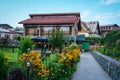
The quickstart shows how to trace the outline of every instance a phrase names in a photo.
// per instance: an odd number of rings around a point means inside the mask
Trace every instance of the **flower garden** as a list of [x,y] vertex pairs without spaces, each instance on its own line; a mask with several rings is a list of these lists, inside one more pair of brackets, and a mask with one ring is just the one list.
[[[34,50],[33,45],[34,47],[33,42],[30,38],[26,37],[20,41],[20,50],[15,51],[15,53],[9,53],[9,55],[14,57],[11,57],[10,57],[6,55],[6,53],[1,51],[0,56],[0,65],[1,63],[0,70],[0,79],[3,80],[70,80],[73,73],[77,68],[77,62],[79,62],[80,58],[80,47],[77,45],[73,43],[69,45],[65,46],[63,46],[64,42],[63,40],[56,40],[54,39],[59,39],[57,38],[51,38],[52,41],[50,42],[59,41],[60,44],[51,43],[52,47],[53,48],[57,47],[56,48],[60,50],[57,52],[52,52],[48,54],[49,53],[39,53]],[[58,38],[60,39],[64,39],[62,38],[62,34],[61,37]],[[33,48],[32,49],[28,51],[29,48]],[[16,56],[16,58],[12,60],[12,58],[15,57]],[[12,55],[16,55],[14,56]]]

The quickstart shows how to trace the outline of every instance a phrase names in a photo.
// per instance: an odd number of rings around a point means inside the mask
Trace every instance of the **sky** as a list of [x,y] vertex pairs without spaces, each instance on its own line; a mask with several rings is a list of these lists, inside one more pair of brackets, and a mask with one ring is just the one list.
[[0,0],[0,24],[4,24],[5,23],[11,25],[12,27],[21,26],[23,26],[17,23],[19,22],[28,18],[29,18],[29,14],[49,13],[60,13],[75,12],[79,12],[81,17],[81,20],[85,22],[95,21],[99,21],[100,25],[114,24],[118,24],[120,27],[120,0]]

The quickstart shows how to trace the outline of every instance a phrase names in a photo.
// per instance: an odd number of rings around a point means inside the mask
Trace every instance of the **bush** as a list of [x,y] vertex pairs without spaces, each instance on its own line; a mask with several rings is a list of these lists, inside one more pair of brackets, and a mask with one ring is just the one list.
[[[30,62],[30,74],[31,80],[35,80],[33,79],[37,80],[42,79],[40,80],[45,80],[44,77],[48,75],[46,74],[49,74],[49,69],[46,67],[45,66],[42,61],[41,56],[40,54],[36,53],[33,51],[29,52],[28,54],[24,53],[19,60],[22,64],[22,68],[23,67],[22,69],[27,68],[26,67],[26,63],[29,62]],[[25,72],[25,71],[24,70],[24,72]]]
[[6,56],[3,55],[5,54],[0,53],[0,79],[2,80],[6,80],[7,76],[8,66],[7,60],[8,62],[8,57]]
[[21,53],[27,53],[29,48],[30,50],[33,46],[33,42],[30,37],[25,37],[21,39],[20,42],[20,49]]
[[118,31],[114,31],[110,32],[106,35],[104,40],[106,44],[106,45],[108,48],[112,48],[112,49],[116,47],[117,45],[116,44],[117,40],[120,40],[120,32]]

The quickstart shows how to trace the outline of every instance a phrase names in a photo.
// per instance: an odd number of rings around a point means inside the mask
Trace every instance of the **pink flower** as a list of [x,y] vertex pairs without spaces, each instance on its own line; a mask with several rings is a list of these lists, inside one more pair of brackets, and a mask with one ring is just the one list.
[[68,51],[65,49],[63,49],[62,52],[66,53]]

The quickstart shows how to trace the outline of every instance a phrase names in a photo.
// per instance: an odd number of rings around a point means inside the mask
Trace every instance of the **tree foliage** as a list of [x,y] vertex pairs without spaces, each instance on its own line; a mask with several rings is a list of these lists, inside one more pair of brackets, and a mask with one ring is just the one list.
[[112,31],[107,34],[106,35],[106,36],[101,39],[101,42],[104,44],[105,48],[104,47],[105,51],[104,54],[114,57],[119,58],[120,56],[120,31],[115,30],[117,31]]
[[18,26],[14,29],[18,31],[23,31],[23,27],[18,27]]
[[48,39],[48,41],[52,46],[54,48],[62,49],[65,41],[64,38],[64,36],[63,31],[58,30],[54,30],[51,34],[51,35]]
[[116,30],[116,31],[109,32],[105,37],[105,42],[107,47],[111,48],[115,48],[117,44],[116,44],[118,39],[119,41],[120,39],[120,32]]

